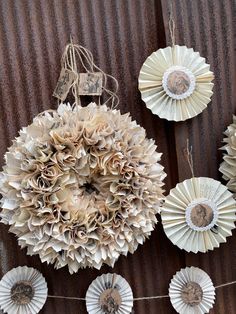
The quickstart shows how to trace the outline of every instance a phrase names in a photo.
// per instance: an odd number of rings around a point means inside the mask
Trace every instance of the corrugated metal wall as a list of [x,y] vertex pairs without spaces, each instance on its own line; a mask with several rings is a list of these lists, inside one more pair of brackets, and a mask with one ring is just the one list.
[[[206,58],[215,74],[214,87],[214,93],[211,103],[203,113],[195,118],[185,122],[175,124],[175,131],[174,129],[178,167],[178,176],[180,181],[190,177],[190,172],[184,160],[183,153],[187,137],[193,146],[194,166],[196,176],[208,176],[217,179],[222,179],[218,169],[222,159],[222,152],[218,150],[222,145],[222,141],[223,137],[222,133],[232,121],[232,114],[235,114],[236,104],[236,67],[235,63],[236,59],[235,55],[236,45],[236,31],[235,27],[236,19],[236,1],[230,0],[183,0],[167,1],[163,0],[163,13],[167,43],[170,44],[170,35],[168,29],[168,16],[172,2],[176,27],[176,40],[178,44],[185,45],[193,48]],[[236,233],[234,232],[232,237],[227,240],[227,244],[223,245],[218,249],[206,254],[185,254],[186,265],[198,266],[208,272],[216,285],[236,279],[236,265],[235,261],[236,253]],[[217,300],[214,309],[211,313],[223,314],[228,313],[232,314],[236,313],[236,301],[235,297],[236,290],[236,286],[217,290]]]
[[[190,177],[183,155],[183,150],[188,136],[193,145],[196,175],[219,177],[218,166],[221,160],[221,153],[217,150],[221,146],[222,132],[231,121],[231,116],[236,106],[235,89],[235,32],[236,4],[234,0],[173,0],[173,9],[177,28],[176,33],[177,43],[184,44],[197,50],[210,62],[216,75],[213,102],[201,115],[184,123],[171,123],[160,119],[147,110],[141,100],[137,87],[137,78],[141,65],[150,53],[166,45],[166,40],[170,43],[168,24],[170,0],[26,0],[0,0],[0,102],[1,106],[0,123],[0,154],[2,164],[4,152],[21,127],[30,123],[34,116],[45,109],[56,108],[56,100],[51,96],[60,71],[60,57],[71,33],[75,41],[90,49],[94,55],[96,63],[104,70],[117,78],[120,85],[119,95],[121,100],[120,107],[123,112],[130,111],[132,115],[147,131],[148,136],[155,138],[159,151],[163,151],[163,164],[168,175],[166,182],[166,192],[180,180]],[[126,278],[132,287],[136,297],[167,293],[169,281],[175,272],[186,265],[200,266],[209,273],[216,284],[236,279],[236,265],[235,260],[236,234],[228,240],[227,244],[211,253],[198,255],[186,254],[172,245],[164,234],[160,223],[150,239],[132,255],[120,258],[113,270],[105,266],[100,271],[85,269],[71,276],[66,269],[54,270],[52,266],[41,264],[38,258],[26,256],[25,251],[20,250],[13,235],[7,233],[7,228],[0,226],[0,268],[2,274],[13,267],[26,264],[38,268],[46,277],[51,294],[83,297],[91,281],[99,274],[110,271],[117,272]],[[41,313],[74,314],[86,313],[85,304],[81,302],[49,299]],[[211,313],[220,314],[227,313],[232,314],[236,313],[235,286],[218,291],[215,308]],[[135,303],[134,312],[138,314],[175,313],[167,299],[162,300],[140,301]]]

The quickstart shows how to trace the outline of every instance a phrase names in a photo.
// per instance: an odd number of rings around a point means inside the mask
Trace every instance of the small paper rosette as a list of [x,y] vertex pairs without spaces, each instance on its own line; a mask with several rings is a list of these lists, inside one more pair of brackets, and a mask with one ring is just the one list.
[[236,203],[232,194],[228,191],[226,187],[219,182],[213,179],[205,177],[199,177],[186,180],[178,184],[175,188],[171,190],[169,195],[167,196],[161,212],[163,226],[166,234],[172,242],[180,248],[190,252],[205,252],[219,246],[221,242],[226,242],[226,237],[232,235],[232,231],[235,227],[234,223],[236,218]]
[[86,294],[86,304],[87,310],[89,314],[127,314],[131,313],[133,305],[133,294],[129,284],[124,278],[119,275],[115,274],[105,274],[96,278],[90,285]]
[[213,72],[210,71],[210,65],[206,64],[205,59],[201,57],[199,53],[184,46],[175,46],[157,50],[148,57],[141,68],[139,78],[139,89],[143,100],[152,112],[160,117],[168,120],[181,121],[191,118],[202,112],[210,101],[212,94],[213,85],[212,81],[214,77]]
[[44,278],[40,272],[35,269],[26,266],[14,268],[4,275],[0,282],[0,307],[5,313],[12,314],[37,314],[43,307],[46,301],[48,291],[47,284]]
[[236,194],[236,116],[233,116],[233,123],[229,125],[227,129],[224,134],[227,136],[223,139],[225,144],[221,149],[226,151],[226,153],[223,158],[224,160],[221,164],[219,169],[220,171],[223,175],[223,179],[227,181],[227,185],[228,189],[234,193],[235,196]]
[[209,311],[213,306],[215,299],[215,289],[211,279],[207,273],[200,269],[195,267],[188,267],[181,270],[175,274],[169,286],[169,292],[170,300],[173,306],[178,313],[183,314],[200,314],[209,313]]

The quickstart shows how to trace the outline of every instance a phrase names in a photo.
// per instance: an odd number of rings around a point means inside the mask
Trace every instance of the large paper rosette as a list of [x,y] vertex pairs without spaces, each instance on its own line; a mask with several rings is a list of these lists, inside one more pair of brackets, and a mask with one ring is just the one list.
[[150,55],[143,64],[139,76],[139,88],[143,100],[152,112],[160,117],[168,120],[181,121],[191,118],[202,112],[210,101],[212,93],[213,85],[212,81],[214,76],[210,69],[210,65],[208,65],[198,52],[194,52],[192,48],[190,49],[185,46],[174,45],[174,46],[158,50]]
[[165,175],[163,168],[159,163],[161,155],[156,152],[156,147],[153,140],[147,139],[145,130],[132,120],[129,114],[122,115],[118,110],[111,110],[106,105],[100,106],[93,103],[86,107],[73,107],[64,104],[60,105],[57,111],[45,112],[36,117],[31,125],[22,129],[5,156],[6,162],[0,177],[0,190],[3,196],[1,217],[3,223],[10,225],[10,231],[17,235],[19,244],[22,248],[26,247],[29,255],[39,254],[42,261],[55,264],[57,268],[68,265],[70,273],[76,272],[79,268],[88,266],[100,268],[103,263],[113,266],[120,255],[125,255],[129,252],[133,253],[144,240],[149,236],[157,221],[156,216],[159,210],[160,203],[163,198],[163,179]]

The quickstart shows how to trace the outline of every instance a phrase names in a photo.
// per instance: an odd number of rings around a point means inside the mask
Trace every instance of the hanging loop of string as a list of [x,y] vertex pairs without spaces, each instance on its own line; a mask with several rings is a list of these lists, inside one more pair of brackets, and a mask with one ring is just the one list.
[[[81,104],[79,92],[79,71],[77,65],[77,60],[80,62],[83,68],[87,73],[91,73],[100,72],[102,76],[102,90],[108,97],[103,104],[109,104],[110,101],[112,109],[117,107],[119,103],[119,98],[117,94],[119,85],[117,80],[111,75],[107,74],[98,67],[94,62],[93,56],[91,52],[83,46],[79,45],[73,43],[71,37],[70,43],[66,45],[61,61],[61,66],[64,68],[69,70],[73,72],[75,78],[71,84],[70,88],[74,97],[75,101],[74,105],[79,105]],[[114,87],[114,92],[107,88],[108,79],[112,80]],[[100,103],[100,96],[99,97],[99,105]]]
[[171,1],[170,11],[169,24],[169,28],[171,40],[172,47],[173,46],[175,45],[175,24],[173,12],[173,6]]
[[192,146],[189,145],[189,139],[187,139],[186,148],[184,149],[184,153],[186,160],[188,163],[191,173],[192,177],[196,176],[194,174],[193,156],[192,153]]

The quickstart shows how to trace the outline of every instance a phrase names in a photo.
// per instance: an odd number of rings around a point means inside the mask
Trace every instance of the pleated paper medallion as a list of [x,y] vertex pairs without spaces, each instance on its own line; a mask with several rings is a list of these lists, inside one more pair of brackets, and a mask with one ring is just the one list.
[[198,268],[194,267],[188,267],[177,272],[171,281],[169,288],[169,294],[171,302],[176,311],[181,314],[200,314],[209,313],[209,311],[213,306],[215,299],[215,289],[212,282],[211,278],[202,270]]
[[161,212],[163,226],[166,234],[172,242],[180,248],[190,252],[205,252],[219,246],[221,242],[226,242],[226,237],[232,235],[232,231],[235,227],[234,223],[235,221],[236,203],[231,192],[228,191],[226,187],[219,182],[213,179],[205,177],[199,177],[186,180],[178,184],[175,188],[171,190],[169,195],[167,196]]
[[5,313],[12,314],[38,314],[46,302],[48,289],[47,288],[47,284],[43,276],[36,269],[25,266],[15,268],[5,274],[0,282],[0,307]]
[[99,277],[98,277],[91,283],[86,294],[86,304],[87,310],[89,314],[130,314],[133,306],[133,294],[131,289],[128,283],[124,278],[119,275],[115,274],[105,274]]
[[139,80],[139,88],[142,98],[146,105],[152,112],[160,117],[168,120],[181,121],[191,118],[202,112],[210,101],[212,94],[213,85],[212,81],[214,77],[213,72],[210,71],[210,65],[205,62],[205,58],[201,57],[199,53],[185,46],[173,45],[175,46],[164,48],[152,53],[145,61],[140,71]]
[[223,158],[224,160],[221,164],[219,169],[220,171],[223,175],[223,179],[227,181],[227,186],[236,196],[236,116],[233,116],[233,123],[228,126],[226,131],[225,132],[226,137],[224,138],[224,142],[225,144],[221,149],[225,151],[226,152]]

